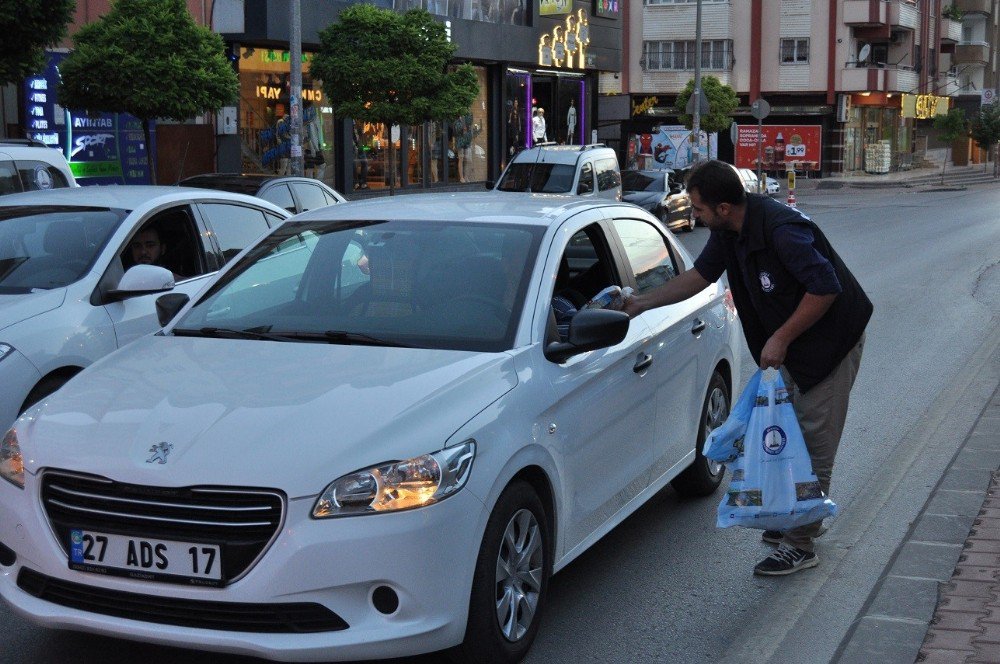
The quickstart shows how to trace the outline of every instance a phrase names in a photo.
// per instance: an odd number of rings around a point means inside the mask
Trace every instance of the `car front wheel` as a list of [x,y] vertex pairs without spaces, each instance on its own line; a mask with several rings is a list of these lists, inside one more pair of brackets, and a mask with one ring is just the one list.
[[679,494],[688,497],[701,497],[709,495],[715,491],[721,483],[725,470],[724,465],[708,459],[702,453],[707,435],[725,421],[729,413],[729,393],[726,382],[717,370],[712,376],[702,409],[697,439],[696,458],[692,464],[672,481],[672,485]]
[[467,628],[463,644],[452,653],[454,659],[461,662],[503,664],[520,661],[526,654],[537,632],[546,595],[551,566],[552,544],[547,514],[535,491],[526,482],[518,481],[509,485],[501,495],[490,517],[478,555],[471,596]]

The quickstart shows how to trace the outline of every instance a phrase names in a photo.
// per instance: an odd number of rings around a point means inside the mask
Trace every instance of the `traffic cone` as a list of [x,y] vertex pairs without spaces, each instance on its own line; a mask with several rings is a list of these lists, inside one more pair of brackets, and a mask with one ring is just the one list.
[[787,203],[786,203],[789,207],[793,207],[793,208],[797,207],[796,202],[794,190],[789,190],[788,192]]

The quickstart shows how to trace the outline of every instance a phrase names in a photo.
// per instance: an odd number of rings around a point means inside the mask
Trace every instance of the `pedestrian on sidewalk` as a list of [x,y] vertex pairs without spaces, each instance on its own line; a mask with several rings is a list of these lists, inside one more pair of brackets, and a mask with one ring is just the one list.
[[[859,367],[865,339],[865,330],[874,306],[820,229],[801,212],[761,194],[747,194],[734,167],[715,159],[697,165],[688,176],[687,187],[695,215],[712,232],[707,243],[691,269],[650,291],[627,298],[624,309],[632,318],[649,309],[674,303],[692,297],[727,273],[732,294],[751,354],[761,368],[781,369],[823,494],[828,495],[834,460],[844,426],[852,386]],[[757,575],[783,575],[818,565],[813,540],[824,532],[821,520],[786,532],[764,531],[763,540],[780,546],[753,569]]]

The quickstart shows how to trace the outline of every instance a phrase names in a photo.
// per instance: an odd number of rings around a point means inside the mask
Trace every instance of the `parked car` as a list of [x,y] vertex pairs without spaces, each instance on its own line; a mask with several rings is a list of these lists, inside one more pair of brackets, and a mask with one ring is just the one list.
[[177,183],[182,186],[205,188],[244,194],[261,198],[295,214],[346,201],[345,197],[320,181],[313,178],[259,174],[214,173],[198,175],[183,179]]
[[12,139],[2,138],[0,142],[0,195],[57,188],[78,186],[65,157],[60,151],[32,139]]
[[780,191],[780,184],[778,180],[770,176],[766,176],[766,187],[768,195],[773,196],[777,195]]
[[487,182],[487,188],[503,192],[528,192],[568,194],[591,198],[603,198],[622,201],[621,173],[615,151],[601,143],[580,146],[543,144],[517,153],[505,169],[497,183]]
[[737,171],[744,186],[744,189],[749,193],[763,193],[756,172],[748,168],[736,168]]
[[620,311],[584,309],[572,316],[566,341],[558,336],[553,296],[580,302],[612,283],[646,291],[692,268],[692,258],[655,217],[631,205],[561,196],[509,194],[482,193],[384,197],[319,209],[284,223],[233,262],[187,304],[161,298],[166,327],[91,366],[14,424],[0,449],[0,594],[18,613],[42,624],[164,644],[300,661],[382,659],[459,646],[466,662],[521,661],[537,633],[551,573],[558,572],[670,482],[683,495],[706,496],[717,489],[725,470],[700,454],[706,434],[725,420],[741,352],[741,329],[721,281],[689,300],[630,318]]
[[648,210],[660,219],[662,223],[672,230],[692,231],[695,226],[695,218],[689,196],[683,183],[671,169],[664,170],[627,170],[622,172],[623,200]]
[[[5,429],[27,408],[56,390],[78,371],[140,336],[158,330],[154,298],[166,291],[193,294],[232,256],[289,216],[284,210],[254,198],[220,192],[170,187],[111,186],[62,189],[0,196],[0,385],[0,425]],[[137,263],[132,250],[132,243],[160,240],[158,265]],[[158,260],[150,253],[139,259]]]

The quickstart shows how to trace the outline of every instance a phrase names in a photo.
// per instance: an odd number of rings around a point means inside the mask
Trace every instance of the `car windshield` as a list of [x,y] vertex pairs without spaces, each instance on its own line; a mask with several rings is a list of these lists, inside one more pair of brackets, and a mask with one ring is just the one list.
[[176,323],[175,335],[430,348],[495,352],[511,348],[543,227],[502,224],[422,221],[316,221],[288,223],[275,230],[229,271]]
[[659,192],[665,191],[665,179],[663,174],[653,174],[636,171],[622,171],[622,185],[623,191],[636,191]]
[[499,183],[497,188],[502,191],[515,192],[558,193],[568,193],[572,191],[575,169],[574,165],[545,163],[523,162],[511,164]]
[[57,206],[0,206],[0,294],[17,294],[62,287],[79,280],[89,269],[113,232],[128,214],[127,210],[93,207]]

